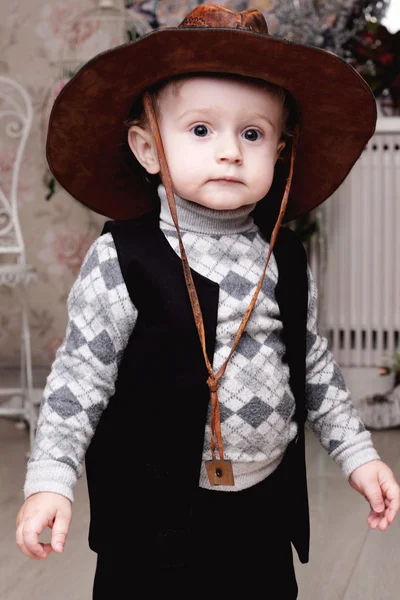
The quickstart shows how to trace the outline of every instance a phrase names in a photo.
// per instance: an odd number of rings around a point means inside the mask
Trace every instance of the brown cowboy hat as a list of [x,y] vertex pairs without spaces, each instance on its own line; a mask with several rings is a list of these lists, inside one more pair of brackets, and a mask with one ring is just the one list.
[[270,35],[263,14],[253,9],[237,12],[218,5],[210,4],[196,7],[178,27],[158,28],[135,41],[114,48],[98,55],[85,64],[58,95],[51,112],[47,141],[47,157],[50,168],[60,185],[76,199],[94,211],[113,219],[125,219],[140,216],[154,207],[158,201],[156,185],[148,182],[143,175],[143,170],[132,154],[127,162],[124,123],[132,106],[147,89],[173,76],[194,73],[228,73],[265,80],[286,89],[295,100],[300,117],[300,132],[289,199],[284,220],[289,221],[309,212],[333,194],[347,176],[374,132],[376,121],[376,103],[370,88],[354,68],[332,53],[318,48],[292,42]]

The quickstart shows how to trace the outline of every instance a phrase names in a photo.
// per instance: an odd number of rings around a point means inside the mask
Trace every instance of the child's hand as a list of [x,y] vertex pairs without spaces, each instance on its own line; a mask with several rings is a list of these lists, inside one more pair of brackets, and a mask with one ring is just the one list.
[[[59,552],[63,551],[72,516],[71,503],[67,498],[57,493],[45,492],[42,492],[31,495],[25,502],[18,513],[16,522],[17,526],[16,537],[16,542],[22,553],[27,556],[34,559],[42,559],[47,557],[52,551]],[[45,543],[39,542],[39,535],[48,527],[52,530],[50,543]]]
[[378,528],[383,531],[392,523],[399,511],[400,507],[400,489],[395,479],[393,472],[386,464],[379,460],[373,460],[355,469],[351,474],[349,478],[350,485],[363,496],[369,502],[371,509],[367,522],[371,529]]

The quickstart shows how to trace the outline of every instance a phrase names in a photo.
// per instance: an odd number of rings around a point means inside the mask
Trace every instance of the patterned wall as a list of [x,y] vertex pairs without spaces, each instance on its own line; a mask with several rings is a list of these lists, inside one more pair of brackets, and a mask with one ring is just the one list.
[[[29,286],[29,296],[33,359],[35,366],[46,366],[50,364],[64,333],[67,320],[66,307],[67,294],[77,274],[88,247],[101,230],[104,219],[84,208],[61,189],[57,190],[50,201],[46,201],[47,189],[45,181],[48,174],[44,148],[45,132],[44,121],[48,112],[49,92],[52,88],[54,73],[49,62],[62,45],[61,26],[65,19],[93,3],[76,0],[59,0],[52,2],[41,0],[31,0],[27,2],[8,1],[0,3],[0,31],[1,57],[0,72],[12,77],[25,86],[33,101],[34,118],[22,165],[19,189],[19,200],[21,223],[26,244],[28,261],[36,266],[38,277],[37,282]],[[15,291],[0,285],[0,365],[13,365],[18,363],[19,351],[19,312]],[[2,144],[0,148],[0,171],[2,184],[6,189],[12,165],[12,151]]]

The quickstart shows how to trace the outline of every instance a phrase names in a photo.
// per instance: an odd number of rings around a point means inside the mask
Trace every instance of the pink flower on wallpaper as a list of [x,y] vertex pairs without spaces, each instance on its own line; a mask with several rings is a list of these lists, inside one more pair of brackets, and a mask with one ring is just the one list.
[[93,8],[94,4],[92,1],[82,2],[82,0],[59,0],[44,5],[41,12],[41,19],[35,30],[37,35],[43,39],[44,46],[53,59],[59,58],[65,44],[76,45],[78,41],[78,35],[80,44],[93,34],[93,27],[89,27],[84,33],[81,28],[71,27],[69,23],[74,17],[79,15],[83,10]]
[[44,246],[38,253],[38,257],[41,262],[47,265],[47,271],[50,276],[61,277],[71,272],[75,277],[78,273],[88,249],[93,240],[87,233],[76,232],[66,228],[57,231],[49,230],[45,233],[43,240]]

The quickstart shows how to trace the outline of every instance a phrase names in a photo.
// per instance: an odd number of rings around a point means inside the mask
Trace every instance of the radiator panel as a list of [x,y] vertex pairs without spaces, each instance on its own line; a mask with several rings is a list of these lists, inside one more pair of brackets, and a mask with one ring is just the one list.
[[324,332],[327,336],[336,359],[341,366],[379,367],[399,349],[400,309],[400,126],[398,131],[377,131],[366,148],[350,174],[336,193],[322,205],[318,212],[321,223],[320,237],[313,239],[309,249],[310,263],[320,291],[320,321]]

